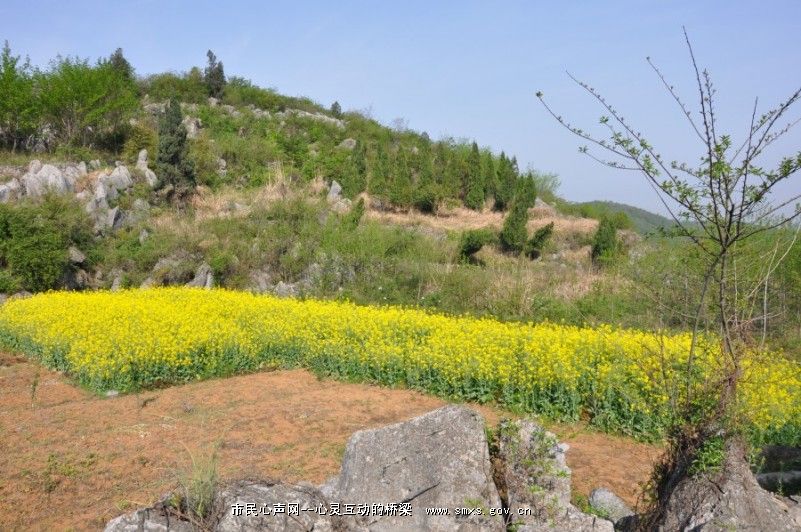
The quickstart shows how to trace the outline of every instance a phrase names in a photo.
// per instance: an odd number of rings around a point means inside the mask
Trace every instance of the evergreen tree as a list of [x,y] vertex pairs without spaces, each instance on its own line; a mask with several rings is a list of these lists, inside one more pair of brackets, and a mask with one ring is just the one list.
[[214,53],[210,49],[207,52],[208,63],[204,73],[204,80],[208,90],[209,96],[216,98],[221,98],[223,94],[226,82],[223,65],[222,61],[218,61]]
[[368,185],[368,190],[371,196],[380,199],[388,199],[389,163],[388,156],[385,148],[383,144],[379,143],[376,148],[376,154],[371,168],[370,179]]
[[350,211],[348,212],[343,221],[344,225],[349,228],[354,229],[359,225],[362,218],[365,212],[365,205],[363,197],[360,197],[356,203],[352,206]]
[[340,118],[342,115],[342,111],[341,106],[338,101],[335,101],[331,106],[330,111],[332,115],[336,118]]
[[537,196],[537,192],[536,183],[530,173],[528,176],[517,179],[515,190],[515,195],[514,199],[516,202],[520,202],[525,205],[526,209],[532,208],[535,204]]
[[502,249],[507,252],[519,253],[524,251],[527,242],[528,236],[526,225],[528,221],[528,210],[534,203],[536,199],[536,187],[534,181],[530,179],[520,179],[517,188],[511,208],[504,221],[504,225],[500,234],[500,241]]
[[111,55],[108,61],[114,71],[118,72],[123,78],[130,81],[134,81],[134,71],[132,66],[124,56],[122,48],[117,48]]
[[404,151],[400,149],[395,159],[395,168],[390,189],[390,200],[394,205],[404,208],[409,207],[411,203],[412,187],[411,173],[407,156]]
[[485,153],[482,170],[484,182],[484,191],[485,199],[494,199],[498,184],[497,181],[497,176],[493,154],[489,151]]
[[481,210],[484,203],[484,183],[482,178],[481,159],[479,150],[477,144],[473,141],[470,152],[467,160],[466,185],[464,200],[465,206],[473,210]]
[[412,194],[412,202],[415,208],[424,213],[432,213],[436,212],[440,198],[439,187],[435,181],[434,176],[434,171],[430,144],[426,142],[423,145],[418,155],[418,172],[417,181]]
[[617,238],[617,228],[614,221],[609,216],[603,216],[593,237],[591,253],[591,259],[596,266],[600,266],[607,265],[613,262],[620,252],[620,245]]
[[418,167],[417,188],[426,188],[434,184],[434,170],[431,151],[430,144],[424,143],[418,154]]
[[499,164],[498,173],[498,185],[495,197],[495,210],[505,210],[509,207],[516,193],[517,182],[519,173],[517,169],[517,165],[516,158],[508,159],[502,151]]
[[159,124],[159,137],[158,152],[156,160],[156,172],[159,178],[158,189],[166,189],[168,196],[180,198],[195,186],[195,179],[194,166],[188,155],[188,149],[187,132],[182,122],[183,118],[179,102],[174,97],[166,107],[164,116]]
[[499,238],[502,249],[506,252],[520,253],[524,248],[528,236],[526,226],[528,219],[528,211],[523,202],[514,202],[505,219]]

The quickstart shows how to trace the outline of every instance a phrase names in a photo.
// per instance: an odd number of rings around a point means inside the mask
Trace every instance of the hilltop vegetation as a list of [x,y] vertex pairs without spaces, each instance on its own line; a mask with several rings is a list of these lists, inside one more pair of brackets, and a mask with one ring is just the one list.
[[[66,161],[95,161],[67,195],[7,196],[0,208],[0,293],[61,288],[112,288],[194,283],[306,297],[348,299],[362,303],[399,304],[520,321],[562,321],[576,325],[606,323],[651,329],[684,329],[692,319],[692,270],[698,261],[685,241],[643,235],[667,224],[663,218],[632,207],[606,202],[572,204],[558,197],[559,178],[551,174],[520,170],[514,156],[455,139],[435,139],[403,127],[388,128],[362,113],[284,95],[225,74],[223,65],[212,53],[205,69],[138,77],[120,50],[96,63],[76,58],[57,58],[45,69],[33,68],[5,47],[0,68],[0,145],[0,201],[33,157],[63,168]],[[801,255],[798,242],[765,286],[765,335],[777,345],[795,350],[800,342]],[[101,182],[108,183],[113,161],[135,166],[125,187],[96,201]],[[768,254],[777,239],[788,240],[792,231],[766,233],[760,249]],[[176,185],[191,187],[187,195],[172,193]],[[601,234],[595,234],[602,219],[610,220]],[[183,176],[177,181],[165,163]],[[139,161],[145,149],[150,160]]]

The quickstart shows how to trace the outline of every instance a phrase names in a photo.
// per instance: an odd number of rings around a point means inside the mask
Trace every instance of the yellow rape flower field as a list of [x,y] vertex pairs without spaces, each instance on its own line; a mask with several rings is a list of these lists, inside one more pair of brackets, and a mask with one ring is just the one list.
[[[506,323],[491,319],[445,316],[414,309],[360,306],[346,302],[284,299],[235,291],[160,288],[117,292],[52,292],[9,302],[0,308],[0,346],[20,351],[54,369],[64,371],[82,385],[98,392],[109,390],[128,391],[264,369],[300,367],[341,379],[410,387],[452,399],[499,403],[505,407],[567,421],[585,419],[598,428],[645,438],[658,438],[670,418],[669,397],[679,388],[691,339],[689,333],[665,335],[608,327],[585,328],[548,323],[536,324]],[[778,353],[747,359],[739,400],[754,437],[763,442],[797,443],[801,432],[801,368]],[[700,386],[714,375],[714,338],[701,339],[696,369],[690,387]]]

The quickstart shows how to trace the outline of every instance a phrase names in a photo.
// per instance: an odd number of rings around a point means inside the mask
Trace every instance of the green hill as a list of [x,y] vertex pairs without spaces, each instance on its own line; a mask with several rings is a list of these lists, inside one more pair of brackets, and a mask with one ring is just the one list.
[[673,221],[666,217],[635,206],[609,201],[603,201],[598,200],[594,201],[569,204],[568,208],[562,210],[567,210],[569,213],[591,218],[600,218],[605,215],[617,213],[621,212],[626,214],[631,221],[633,229],[642,234],[651,233],[661,228],[668,228],[674,225]]

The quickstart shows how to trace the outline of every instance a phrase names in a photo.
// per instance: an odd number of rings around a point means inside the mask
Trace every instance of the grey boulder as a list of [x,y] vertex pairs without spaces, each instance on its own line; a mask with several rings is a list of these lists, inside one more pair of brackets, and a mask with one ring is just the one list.
[[605,516],[614,523],[616,523],[626,517],[634,515],[634,513],[622,499],[609,489],[601,487],[595,489],[590,493],[589,500],[590,506]]
[[[501,501],[493,479],[483,419],[475,412],[465,407],[449,405],[406,422],[375,429],[359,431],[353,434],[347,445],[338,481],[328,489],[341,503],[379,502],[411,505],[411,515],[351,516],[347,528],[375,531],[406,530],[448,531],[455,530],[505,530],[503,517],[489,515],[489,508],[501,508]],[[483,508],[480,516],[477,512],[466,516],[456,516],[457,508]],[[449,515],[427,515],[426,508],[449,508]]]
[[214,529],[218,532],[241,532],[274,531],[303,532],[312,530],[322,532],[334,530],[332,519],[329,514],[327,502],[319,491],[309,486],[297,486],[278,483],[240,481],[223,490],[218,496],[218,503],[221,507],[221,518]]

